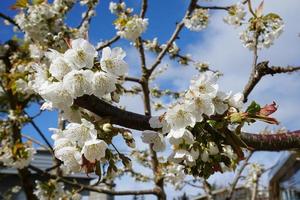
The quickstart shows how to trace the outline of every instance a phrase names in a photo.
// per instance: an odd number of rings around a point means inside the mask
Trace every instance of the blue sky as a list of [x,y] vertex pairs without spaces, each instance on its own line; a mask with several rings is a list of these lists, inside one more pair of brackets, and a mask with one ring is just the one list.
[[[180,33],[180,38],[177,42],[184,53],[190,53],[194,59],[211,62],[212,68],[222,71],[224,75],[220,81],[220,87],[226,91],[231,90],[235,92],[242,91],[249,75],[252,57],[250,52],[241,45],[238,35],[241,29],[235,29],[223,23],[222,19],[226,14],[222,11],[211,12],[211,22],[207,29],[201,32],[190,32],[185,29]],[[299,129],[299,123],[300,115],[299,111],[300,95],[298,91],[300,87],[299,74],[281,75],[273,77],[265,77],[251,95],[249,101],[255,100],[263,105],[275,101],[280,105],[275,117],[281,122],[280,126],[292,130]],[[300,2],[296,0],[275,1],[265,0],[266,10],[276,12],[281,15],[285,23],[285,31],[270,49],[264,50],[259,53],[259,61],[270,60],[271,65],[300,65],[300,39],[297,35],[300,31],[299,23],[300,17],[297,10],[300,6]],[[166,42],[175,28],[175,23],[179,21],[183,15],[188,4],[188,0],[151,0],[149,4],[149,8],[146,16],[149,20],[149,26],[147,31],[143,36],[147,39],[159,38],[160,43]],[[109,0],[102,0],[97,8],[97,16],[93,18],[89,35],[89,40],[94,44],[114,36],[116,32],[112,24],[114,17],[108,10]],[[162,87],[183,90],[187,88],[190,78],[196,74],[192,67],[183,67],[165,58],[161,66],[168,66],[167,72],[158,78],[158,82],[152,85],[158,84]],[[113,46],[122,46],[127,52],[127,60],[130,65],[130,74],[139,74],[139,59],[136,59],[138,55],[135,49],[131,47],[128,41],[121,40]],[[56,112],[46,112],[37,118],[36,122],[46,135],[50,136],[48,127],[56,127]],[[137,97],[124,97],[121,102],[128,110],[143,113],[141,97]],[[255,160],[268,166],[272,165],[279,159],[281,154],[263,152],[255,154]],[[80,21],[81,12],[86,8],[78,5],[70,12],[66,20],[68,24],[75,27]],[[126,177],[118,182],[117,189],[126,189],[149,188],[151,185],[141,184],[135,184],[130,178]],[[1,20],[0,25],[0,41],[4,42],[14,34],[11,28],[3,25]],[[8,9],[14,0],[7,0],[0,3],[0,11],[13,17],[14,11]],[[210,181],[225,185],[233,175],[229,173],[222,176],[218,175],[212,177]],[[246,129],[250,131],[259,131],[265,128],[266,124],[259,123]],[[138,12],[140,1],[134,0],[129,0],[127,5]],[[31,126],[26,126],[23,131],[34,137],[39,138]],[[39,111],[38,105],[32,105],[27,111],[33,115]],[[237,1],[212,1],[216,4],[226,5]],[[167,191],[172,197],[178,194],[171,187],[167,187]],[[194,195],[200,192],[186,187],[188,194]],[[151,63],[155,57],[152,53],[147,54],[147,60]],[[141,140],[137,139],[138,146],[142,146]],[[271,129],[279,127],[267,126]],[[255,0],[254,5],[260,2]],[[126,199],[125,196],[117,199]],[[266,176],[263,181],[266,182]]]

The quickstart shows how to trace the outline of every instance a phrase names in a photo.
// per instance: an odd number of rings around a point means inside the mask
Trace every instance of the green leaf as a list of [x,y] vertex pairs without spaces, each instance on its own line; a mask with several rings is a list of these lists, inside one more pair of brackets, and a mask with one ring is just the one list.
[[256,113],[260,111],[261,107],[261,106],[254,101],[252,101],[252,102],[248,107],[246,111],[248,113],[251,115],[255,115]]

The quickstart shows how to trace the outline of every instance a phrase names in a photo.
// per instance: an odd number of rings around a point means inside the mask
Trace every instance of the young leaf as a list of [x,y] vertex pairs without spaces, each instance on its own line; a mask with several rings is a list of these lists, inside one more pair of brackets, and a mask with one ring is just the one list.
[[15,4],[10,7],[13,9],[18,9],[27,8],[29,4],[29,0],[17,0]]
[[252,101],[252,102],[248,107],[246,111],[248,113],[251,115],[254,115],[261,110],[261,108],[259,104],[258,104],[254,101]]

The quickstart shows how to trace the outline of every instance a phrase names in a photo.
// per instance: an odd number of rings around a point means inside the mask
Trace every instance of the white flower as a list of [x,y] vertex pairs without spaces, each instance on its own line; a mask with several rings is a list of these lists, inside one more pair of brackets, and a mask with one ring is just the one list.
[[189,166],[194,166],[196,163],[196,161],[199,156],[199,151],[197,150],[192,149],[191,151],[188,151],[184,149],[177,149],[179,150],[174,150],[172,154],[169,156],[169,160],[176,163],[181,163],[183,161]]
[[23,79],[20,78],[15,81],[16,86],[16,90],[21,93],[26,94],[32,94],[33,92],[33,90],[28,86],[28,82],[27,82]]
[[55,150],[55,155],[59,160],[63,161],[64,165],[68,168],[67,169],[73,172],[79,172],[81,168],[80,163],[81,165],[81,154],[76,147],[72,147],[66,146],[68,147],[64,147],[56,151]]
[[71,46],[72,48],[67,50],[64,54],[64,58],[68,61],[67,62],[74,64],[71,66],[75,68],[73,69],[92,68],[94,64],[94,59],[97,55],[97,52],[94,46],[92,45],[87,41],[81,38],[74,40],[71,41]]
[[221,149],[223,149],[223,153],[222,154],[226,156],[230,159],[235,160],[237,159],[237,154],[235,153],[230,145],[226,145]]
[[62,82],[54,82],[50,84],[41,91],[40,90],[40,95],[47,101],[52,103],[52,106],[59,108],[63,108],[67,106],[71,106],[73,103],[73,99],[71,96],[71,95],[68,90],[65,89]]
[[152,40],[148,40],[144,43],[144,47],[146,50],[150,50],[155,51],[155,50],[158,46],[158,38],[156,37],[151,41]]
[[211,99],[207,97],[203,96],[205,97],[197,97],[187,102],[187,110],[191,112],[196,119],[197,122],[201,122],[203,120],[203,116],[202,115],[204,114],[208,116],[210,116],[215,113],[215,108],[213,103]]
[[203,152],[201,154],[201,160],[204,162],[208,162],[209,158],[209,154],[207,150],[203,150]]
[[85,142],[81,152],[81,154],[83,154],[86,159],[93,163],[96,161],[98,161],[102,158],[105,157],[105,152],[108,146],[107,145],[103,140],[96,139],[92,139]]
[[208,9],[195,9],[193,13],[192,13],[190,17],[184,19],[184,23],[186,27],[192,31],[200,31],[208,26],[209,16]]
[[133,16],[133,17],[129,19],[125,25],[121,26],[117,25],[116,27],[119,31],[117,32],[117,36],[118,35],[129,40],[135,41],[146,29],[148,25],[148,19],[143,19],[137,16]]
[[101,98],[105,95],[110,93],[117,89],[115,85],[117,81],[115,77],[109,75],[109,74],[102,72],[96,72],[94,75],[92,82],[93,88],[93,94],[99,98]]
[[174,130],[172,128],[167,136],[167,139],[168,137],[170,143],[174,145],[178,145],[183,143],[188,144],[193,144],[194,142],[194,137],[192,133],[188,130],[184,128],[180,128],[182,129]]
[[109,7],[110,12],[113,14],[117,14],[121,11],[125,10],[126,8],[125,2],[120,3],[110,2]]
[[238,2],[235,6],[231,7],[228,11],[228,16],[224,17],[224,21],[230,25],[233,25],[237,27],[241,25],[243,20],[246,14],[243,4],[240,2]]
[[71,66],[69,64],[64,58],[60,56],[53,60],[49,68],[49,72],[50,72],[52,76],[59,80],[62,80],[64,76],[72,70]]
[[210,155],[216,155],[220,152],[219,151],[218,147],[215,142],[209,142],[208,145],[208,150]]
[[126,55],[125,51],[121,50],[123,49],[118,47],[112,49],[112,50],[108,47],[107,47],[103,49],[102,53],[102,57],[100,62],[101,64],[101,68],[105,71],[112,74],[117,76],[121,76],[128,72],[128,66],[126,62],[122,59],[124,59]]
[[165,123],[165,121],[162,117],[158,116],[153,116],[155,117],[151,117],[149,120],[150,127],[155,129],[156,128],[162,128],[164,123]]
[[241,109],[243,106],[244,95],[241,93],[237,93],[235,94],[229,98],[229,105],[237,109]]
[[188,112],[185,106],[180,104],[176,104],[176,105],[168,109],[166,113],[165,118],[167,122],[171,127],[171,128],[176,130],[177,129],[184,128],[188,126],[194,127],[196,120],[192,113]]
[[77,145],[81,147],[83,146],[86,141],[97,138],[97,132],[93,124],[90,122],[84,119],[82,119],[82,123],[80,124],[76,123],[72,123],[68,124],[65,130],[63,131],[66,137],[71,141]]
[[71,94],[73,98],[77,98],[85,94],[91,95],[93,91],[91,82],[93,78],[94,74],[91,70],[82,70],[76,71],[78,70],[73,70],[67,74],[63,79],[63,85],[66,90]]
[[[9,144],[2,145],[0,151],[0,162],[1,162],[6,166],[19,169],[23,169],[23,168],[28,166],[32,160],[34,155],[36,152],[34,148],[32,148],[31,144],[27,143],[23,143],[15,149],[17,149],[16,151],[18,152],[14,152],[11,146],[9,146]],[[20,144],[16,144],[14,145],[18,145]]]
[[181,188],[185,185],[184,184],[183,180],[184,181],[186,174],[185,176],[184,170],[184,166],[173,163],[172,164],[167,166],[167,168],[165,168],[166,171],[164,176],[164,180],[168,183],[170,183],[175,186],[175,189],[178,190],[183,189]]
[[146,130],[142,132],[142,134],[141,138],[143,142],[149,144],[153,144],[153,150],[157,152],[162,151],[164,150],[166,146],[165,143],[163,136],[159,133],[154,131],[148,130]]
[[38,199],[43,200],[50,200],[48,199],[55,200],[59,200],[63,197],[65,193],[64,188],[64,184],[60,182],[57,182],[51,179],[49,181],[44,183],[45,182],[36,181],[36,187],[34,191],[34,193]]
[[231,93],[227,94],[221,91],[218,91],[216,97],[213,99],[213,103],[215,108],[215,112],[218,114],[223,114],[228,108],[227,100],[228,102],[230,95],[230,94]]
[[213,73],[208,71],[209,72],[202,73],[195,79],[191,80],[190,91],[187,92],[186,97],[187,99],[191,99],[196,97],[199,96],[207,96],[211,98],[214,98],[216,95],[219,87],[218,86],[216,83],[217,79],[217,74]]
[[68,107],[63,107],[65,108],[61,108],[62,112],[62,117],[64,120],[68,120],[69,122],[80,123],[81,121],[81,114],[79,109],[78,108]]

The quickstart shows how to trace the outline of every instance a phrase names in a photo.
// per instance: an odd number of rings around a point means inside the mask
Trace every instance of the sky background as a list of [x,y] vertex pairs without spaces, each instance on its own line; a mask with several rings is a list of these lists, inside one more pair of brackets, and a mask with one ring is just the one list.
[[[224,75],[220,80],[219,84],[222,90],[237,92],[242,91],[248,79],[251,70],[252,56],[251,52],[243,47],[239,39],[239,32],[246,27],[236,29],[224,23],[222,19],[227,13],[223,11],[211,11],[209,27],[200,32],[191,32],[185,29],[180,33],[180,39],[176,41],[181,50],[182,54],[190,54],[194,60],[205,61],[211,63],[211,68],[221,71]],[[281,122],[279,126],[271,126],[261,123],[246,128],[247,131],[259,132],[265,128],[274,129],[285,127],[290,130],[299,129],[299,123],[300,115],[299,111],[300,95],[299,90],[300,86],[299,73],[288,74],[264,77],[250,95],[248,103],[254,100],[263,105],[275,101],[279,106],[279,110],[273,115]],[[285,29],[281,36],[270,49],[265,49],[259,52],[259,62],[267,60],[273,65],[283,66],[300,64],[300,36],[299,16],[300,0],[265,0],[265,13],[274,12],[280,15],[285,23]],[[149,26],[143,38],[148,39],[159,38],[159,44],[167,41],[175,28],[175,24],[181,20],[188,5],[189,0],[149,0],[149,6],[146,16],[149,20]],[[158,85],[162,88],[168,88],[181,91],[187,89],[190,79],[197,74],[192,66],[181,66],[165,57],[160,67],[168,67],[167,72],[160,76],[152,86]],[[92,21],[88,39],[94,44],[113,37],[116,32],[112,23],[115,18],[110,12],[108,8],[110,0],[102,0],[96,9],[97,14]],[[129,74],[137,77],[140,73],[138,53],[127,40],[120,40],[112,46],[120,46],[126,50],[127,54],[126,60],[130,66]],[[57,113],[45,111],[36,121],[43,132],[50,138],[48,127],[57,127]],[[284,153],[264,152],[257,152],[252,160],[263,164],[268,168],[284,157]],[[126,106],[126,110],[143,113],[142,96],[122,97],[120,104]],[[152,184],[136,183],[130,178],[126,176],[116,181],[117,189],[124,190],[129,189],[150,188]],[[67,15],[66,22],[71,26],[76,27],[79,23],[81,14],[86,8],[78,5]],[[182,191],[174,191],[173,186],[168,186],[166,190],[169,200],[185,191],[191,196],[199,193],[198,189],[187,187]],[[226,185],[232,179],[232,173],[221,174],[217,173],[209,179],[211,183],[215,182],[219,185]],[[10,27],[5,26],[0,20],[0,43],[4,42],[15,34]],[[15,0],[1,0],[0,11],[13,17],[15,11],[10,10],[9,6],[13,4]],[[128,7],[133,7],[135,12],[139,13],[140,0],[126,0]],[[23,132],[40,140],[39,136],[31,126],[25,126]],[[214,5],[228,5],[238,1],[219,0],[210,2]],[[39,112],[39,106],[33,104],[27,111],[32,115]],[[155,58],[154,54],[146,53],[147,63],[151,64]],[[146,148],[139,138],[139,133],[135,132],[138,147]],[[119,138],[113,142],[125,148],[121,151],[128,151]],[[144,173],[150,173],[148,171],[134,164],[135,169]],[[268,176],[264,175],[263,184],[267,184]],[[254,8],[261,1],[253,0]],[[128,199],[128,197],[119,197],[115,199]],[[202,5],[211,3],[199,1]],[[155,199],[152,195],[146,199]]]

